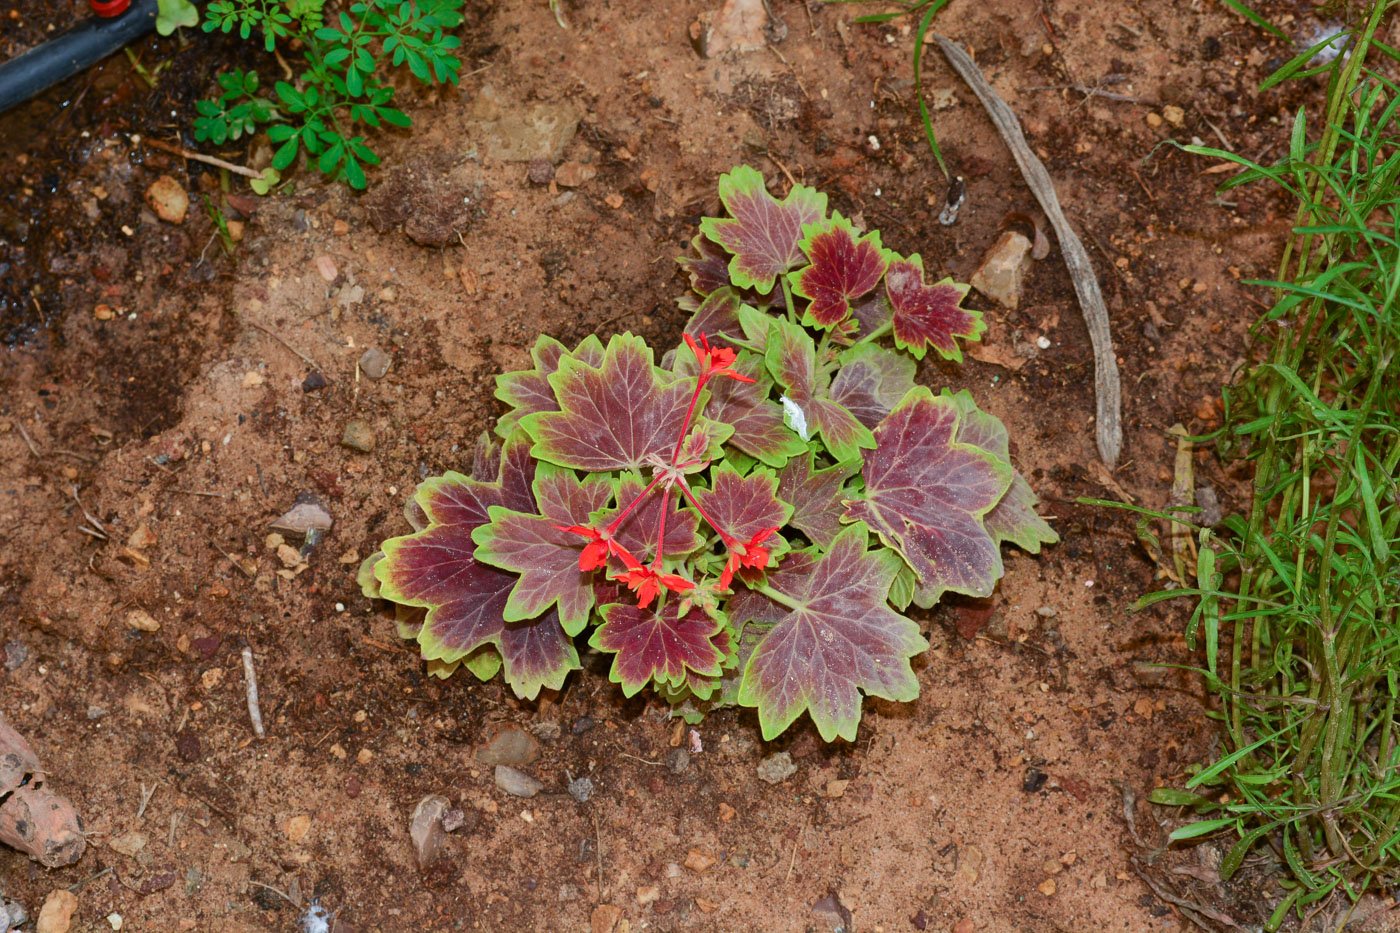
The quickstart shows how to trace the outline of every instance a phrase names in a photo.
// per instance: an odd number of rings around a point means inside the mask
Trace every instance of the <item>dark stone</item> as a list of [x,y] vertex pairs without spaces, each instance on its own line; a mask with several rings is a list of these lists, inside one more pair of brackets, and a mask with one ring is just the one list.
[[1023,781],[1022,790],[1026,793],[1035,793],[1041,790],[1048,780],[1048,775],[1044,772],[1036,768],[1031,768],[1027,773]]
[[175,742],[177,754],[184,762],[196,762],[202,757],[202,748],[198,736],[191,732],[185,731],[177,734]]
[[591,729],[595,724],[594,720],[590,717],[585,715],[576,720],[571,728],[571,732],[575,735],[579,735],[584,733]]
[[548,184],[554,175],[554,167],[548,159],[542,158],[537,158],[530,161],[527,168],[527,175],[530,182],[539,185]]
[[307,393],[328,387],[329,381],[318,371],[312,371],[304,380],[302,384],[303,391]]

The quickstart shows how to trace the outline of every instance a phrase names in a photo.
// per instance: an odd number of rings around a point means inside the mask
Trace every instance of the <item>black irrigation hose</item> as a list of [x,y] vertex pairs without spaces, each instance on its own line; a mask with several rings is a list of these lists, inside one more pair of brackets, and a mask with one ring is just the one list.
[[157,0],[131,0],[129,10],[115,17],[107,18],[91,16],[50,40],[0,65],[0,113],[25,101],[58,83],[84,70],[154,29],[158,10]]

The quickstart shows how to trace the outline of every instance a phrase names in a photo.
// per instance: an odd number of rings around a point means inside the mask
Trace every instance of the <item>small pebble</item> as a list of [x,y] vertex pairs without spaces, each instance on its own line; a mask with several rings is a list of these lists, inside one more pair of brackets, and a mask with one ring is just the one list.
[[126,620],[127,626],[132,629],[144,632],[155,632],[159,630],[160,624],[156,619],[144,610],[137,609],[128,613]]
[[464,810],[458,809],[450,809],[443,814],[441,820],[444,831],[451,833],[456,831],[466,824],[466,814]]
[[796,773],[797,767],[787,751],[775,753],[764,758],[757,767],[757,774],[760,779],[771,784],[779,784]]
[[590,717],[585,715],[576,720],[571,728],[571,732],[575,735],[580,735],[592,728],[595,724],[594,720]]
[[302,390],[307,393],[326,388],[329,384],[328,380],[318,371],[313,371],[302,381]]
[[392,359],[390,355],[376,347],[371,347],[364,352],[359,361],[359,369],[368,379],[377,380],[386,375],[391,365]]
[[342,446],[355,450],[368,453],[373,451],[376,443],[376,436],[374,430],[365,422],[357,420],[349,422],[345,427],[341,441]]
[[409,831],[416,861],[420,870],[426,870],[435,862],[446,839],[446,831],[443,824],[443,816],[450,810],[450,802],[444,797],[434,794],[423,797],[416,806],[411,817]]
[[79,905],[76,896],[65,889],[56,889],[48,895],[39,913],[35,933],[67,933],[70,928],[73,915]]
[[533,797],[543,788],[543,784],[533,777],[507,765],[497,765],[495,769],[495,782],[500,789],[511,795],[526,798]]
[[539,743],[528,733],[518,728],[509,728],[497,735],[484,746],[477,750],[475,757],[477,761],[492,765],[515,765],[528,764],[536,760],[540,755]]
[[527,176],[530,182],[537,185],[546,185],[554,178],[554,167],[548,159],[542,158],[537,158],[530,161],[527,168]]
[[13,640],[4,645],[5,657],[5,668],[9,671],[14,671],[24,664],[29,654],[27,647],[22,641]]
[[595,786],[591,778],[585,777],[580,777],[570,781],[567,789],[571,796],[580,803],[586,803],[593,795],[595,791]]
[[691,755],[685,748],[677,747],[670,750],[665,757],[665,762],[666,766],[672,773],[679,774],[687,770],[691,762]]

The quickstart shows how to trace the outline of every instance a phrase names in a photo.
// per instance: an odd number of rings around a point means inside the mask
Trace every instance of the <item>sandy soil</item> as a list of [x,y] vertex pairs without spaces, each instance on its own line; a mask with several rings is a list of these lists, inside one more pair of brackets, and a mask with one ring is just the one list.
[[[747,161],[784,191],[790,177],[828,191],[837,210],[883,232],[885,242],[965,282],[1007,214],[1036,206],[975,100],[933,51],[925,81],[950,166],[967,177],[968,197],[957,226],[938,225],[946,185],[925,149],[913,94],[909,24],[851,25],[855,7],[774,2],[787,36],[768,50],[706,61],[691,48],[690,27],[709,2],[567,4],[572,29],[559,30],[543,2],[470,5],[463,86],[417,99],[415,133],[386,143],[390,165],[361,197],[300,174],[293,195],[246,203],[245,239],[226,256],[198,199],[180,227],[155,219],[141,197],[157,173],[217,196],[218,175],[135,142],[189,125],[112,61],[98,89],[126,115],[74,118],[43,145],[8,135],[2,163],[6,346],[0,350],[0,711],[28,736],[86,818],[93,846],[80,864],[51,874],[0,852],[4,892],[37,909],[47,891],[83,882],[74,930],[106,930],[113,911],[134,931],[295,930],[304,900],[315,897],[345,931],[574,930],[1148,931],[1186,929],[1182,915],[1134,874],[1124,797],[1178,781],[1212,734],[1195,680],[1148,665],[1187,662],[1180,606],[1129,615],[1126,607],[1161,580],[1121,514],[1075,504],[1081,495],[1166,504],[1174,452],[1170,424],[1202,432],[1218,423],[1215,391],[1246,353],[1244,329],[1259,303],[1238,280],[1270,271],[1282,205],[1257,191],[1217,198],[1208,165],[1159,144],[1196,138],[1255,156],[1283,146],[1293,98],[1253,91],[1274,60],[1293,54],[1209,3],[951,3],[936,28],[966,46],[1026,125],[1094,259],[1110,306],[1124,381],[1125,455],[1112,475],[1096,464],[1088,338],[1057,250],[1031,270],[1018,311],[990,307],[986,349],[962,365],[923,364],[921,382],[967,389],[1011,427],[1015,455],[1063,538],[1039,557],[1008,551],[1006,578],[990,602],[947,605],[924,617],[933,647],[921,663],[916,704],[870,703],[857,743],[824,746],[807,724],[764,744],[750,711],[725,711],[702,724],[703,753],[678,755],[665,709],[623,698],[596,663],[539,703],[519,703],[498,684],[433,680],[354,584],[357,559],[405,528],[400,503],[422,476],[455,466],[496,413],[492,376],[522,365],[537,333],[566,341],[630,330],[669,347],[685,320],[672,301],[684,288],[672,260],[716,203],[717,175]],[[578,188],[534,184],[491,143],[502,115],[565,110],[579,122],[556,156],[594,171]],[[336,527],[297,573],[267,547],[268,524],[306,490],[328,501]],[[546,789],[529,801],[503,795],[475,754],[496,733],[532,729],[542,754],[526,768]],[[441,862],[424,874],[414,865],[406,828],[416,801],[438,792],[468,812]],[[142,44],[146,59],[174,58],[197,91],[213,66],[195,38]],[[238,653],[246,644],[256,658],[269,734],[252,738]],[[1249,891],[1213,890],[1220,908],[1256,922],[1263,907]],[[1230,508],[1239,489],[1202,451],[1196,470]],[[758,779],[760,759],[787,750],[798,771],[776,787]],[[394,356],[382,381],[359,376],[355,361],[372,345]],[[340,446],[344,425],[358,419],[376,434],[370,454]],[[1138,805],[1136,832],[1151,847],[1170,814]],[[590,775],[597,793],[584,804],[564,792],[569,776]],[[53,115],[41,109],[4,118],[21,129]],[[106,541],[80,532],[86,508],[109,534]],[[160,623],[155,632],[127,625],[138,608]],[[850,918],[811,908],[833,894]],[[1126,102],[1066,89],[1102,85]],[[1177,858],[1210,865],[1211,844]],[[330,384],[304,391],[313,369]]]

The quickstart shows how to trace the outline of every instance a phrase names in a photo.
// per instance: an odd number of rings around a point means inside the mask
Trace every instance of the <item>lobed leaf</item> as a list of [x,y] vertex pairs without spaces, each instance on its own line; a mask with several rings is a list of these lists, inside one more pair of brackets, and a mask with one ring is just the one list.
[[983,519],[1010,487],[1014,470],[993,454],[955,439],[959,424],[959,407],[950,397],[935,397],[924,387],[915,387],[875,429],[876,448],[863,462],[864,498],[848,501],[843,521],[866,522],[889,547],[896,549],[920,579],[913,600],[927,609],[948,590],[975,596],[989,596],[1003,569],[998,545],[985,528]]
[[549,335],[541,335],[531,351],[534,368],[527,370],[504,373],[496,377],[495,397],[511,406],[511,410],[498,419],[496,431],[503,436],[508,436],[522,416],[536,412],[559,411],[559,405],[549,380],[565,358],[572,358],[596,367],[602,364],[605,351],[601,342],[595,335],[589,335],[573,352]]
[[859,522],[843,530],[825,553],[818,552],[801,563],[792,558],[767,578],[789,610],[763,637],[746,664],[739,694],[740,704],[757,707],[764,739],[773,739],[806,710],[824,740],[855,739],[861,711],[862,693],[904,702],[916,698],[919,686],[908,660],[928,647],[916,624],[890,609],[886,597],[899,568],[899,559],[888,551],[868,549],[869,531]]
[[733,254],[729,264],[729,281],[741,289],[752,288],[765,295],[771,292],[776,278],[803,263],[805,258],[800,247],[804,227],[822,221],[828,200],[825,194],[801,185],[794,185],[784,200],[779,202],[768,193],[762,174],[748,166],[740,166],[719,179],[719,196],[731,216],[727,218],[704,218],[701,222],[701,233]]
[[689,606],[684,615],[679,614],[681,600],[669,599],[662,604],[642,608],[628,603],[603,606],[600,611],[606,621],[591,635],[590,646],[615,653],[610,677],[621,685],[626,696],[631,697],[649,682],[684,686],[690,673],[718,678],[725,655],[714,638],[723,628],[722,623],[696,606]]
[[[745,477],[725,463],[720,463],[712,472],[710,489],[694,488],[693,493],[705,511],[729,535],[741,541],[747,541],[760,531],[779,528],[788,523],[793,511],[792,506],[777,498],[778,482],[773,472],[766,468],[758,468]],[[782,538],[772,538],[775,545]]]
[[[561,358],[558,370],[548,377],[561,410],[536,412],[521,416],[520,423],[535,441],[532,452],[537,457],[564,467],[591,471],[638,470],[651,456],[669,458],[685,420],[694,387],[688,380],[674,379],[654,366],[652,351],[642,338],[629,334],[612,337],[598,366],[570,357]],[[712,457],[719,455],[719,445],[731,431],[724,425],[705,425],[704,419],[695,419],[694,425],[708,431],[713,443]]]
[[875,442],[870,429],[861,424],[851,413],[827,395],[830,377],[817,366],[816,349],[810,336],[802,327],[783,320],[774,320],[771,325],[765,359],[768,370],[778,384],[783,387],[787,420],[805,441],[818,434],[837,461],[859,457],[861,448],[874,448]]
[[692,289],[702,296],[707,296],[724,287],[731,285],[729,274],[730,257],[727,251],[717,243],[702,234],[698,234],[691,239],[690,251],[676,259],[689,278]]
[[843,351],[839,358],[842,365],[833,380],[829,392],[830,398],[848,411],[865,427],[872,429],[890,412],[914,385],[916,364],[904,354],[897,353],[873,343],[862,343]]
[[[1059,540],[1056,531],[1035,511],[1039,499],[1019,471],[1015,471],[1010,487],[984,519],[985,528],[998,544],[1008,541],[1031,553],[1038,553],[1042,544],[1053,544]],[[1002,462],[1010,464],[1009,435],[1005,426],[998,418],[979,409],[969,392],[964,390],[952,396],[945,390],[958,408],[960,419],[956,440],[981,448],[994,455]]]
[[[656,557],[657,535],[662,506],[662,494],[654,489],[622,522],[613,535],[614,540],[645,565]],[[678,560],[698,549],[703,543],[698,533],[700,519],[696,512],[687,506],[679,493],[673,493],[669,500],[665,533],[664,558]],[[625,474],[616,481],[615,495],[616,507],[594,513],[591,517],[594,527],[602,527],[611,523],[615,516],[635,500],[646,486],[636,474]]]
[[579,666],[576,652],[554,609],[534,618],[508,622],[504,615],[519,576],[476,560],[473,531],[491,520],[491,509],[534,512],[535,464],[529,453],[529,440],[519,431],[507,439],[500,457],[498,479],[488,483],[453,473],[427,480],[418,487],[412,501],[428,524],[414,533],[384,541],[383,558],[372,566],[382,598],[428,610],[417,635],[423,658],[449,665],[476,655],[474,671],[488,670],[492,662],[481,650],[490,644],[500,653],[506,680],[519,696],[533,698],[543,686],[558,688],[570,670]]
[[794,509],[788,523],[803,532],[816,545],[827,549],[841,530],[841,517],[846,512],[844,483],[860,470],[860,461],[855,459],[819,470],[815,469],[815,454],[809,453],[807,457],[794,458],[778,472],[778,497]]
[[794,294],[811,300],[803,316],[803,324],[829,329],[843,321],[852,310],[851,301],[873,291],[886,271],[889,253],[882,247],[878,230],[862,237],[851,223],[838,212],[833,212],[832,218],[824,224],[810,225],[803,230],[804,237],[798,246],[811,262],[811,266],[788,275]]
[[[806,451],[807,445],[784,421],[782,407],[770,399],[773,381],[764,368],[762,358],[742,350],[733,365],[735,371],[754,380],[750,383],[729,379],[713,379],[708,386],[711,397],[705,409],[706,416],[716,422],[728,425],[734,430],[726,443],[772,467],[780,467],[791,458]],[[682,368],[695,369],[693,358]]]
[[978,340],[986,327],[980,312],[962,308],[959,304],[971,287],[946,278],[933,285],[925,285],[922,258],[916,253],[905,260],[892,253],[885,279],[886,296],[892,315],[892,325],[896,346],[907,350],[917,359],[922,359],[928,346],[932,346],[946,359],[961,361],[962,355],[955,338]]
[[576,636],[587,624],[594,602],[593,573],[579,571],[579,557],[586,541],[579,536],[559,529],[606,506],[613,496],[613,486],[603,478],[594,476],[581,483],[573,472],[542,463],[534,480],[534,495],[539,514],[527,514],[497,506],[490,507],[490,522],[473,530],[475,560],[520,574],[502,613],[506,622],[514,622],[532,618],[554,607],[566,632]]

